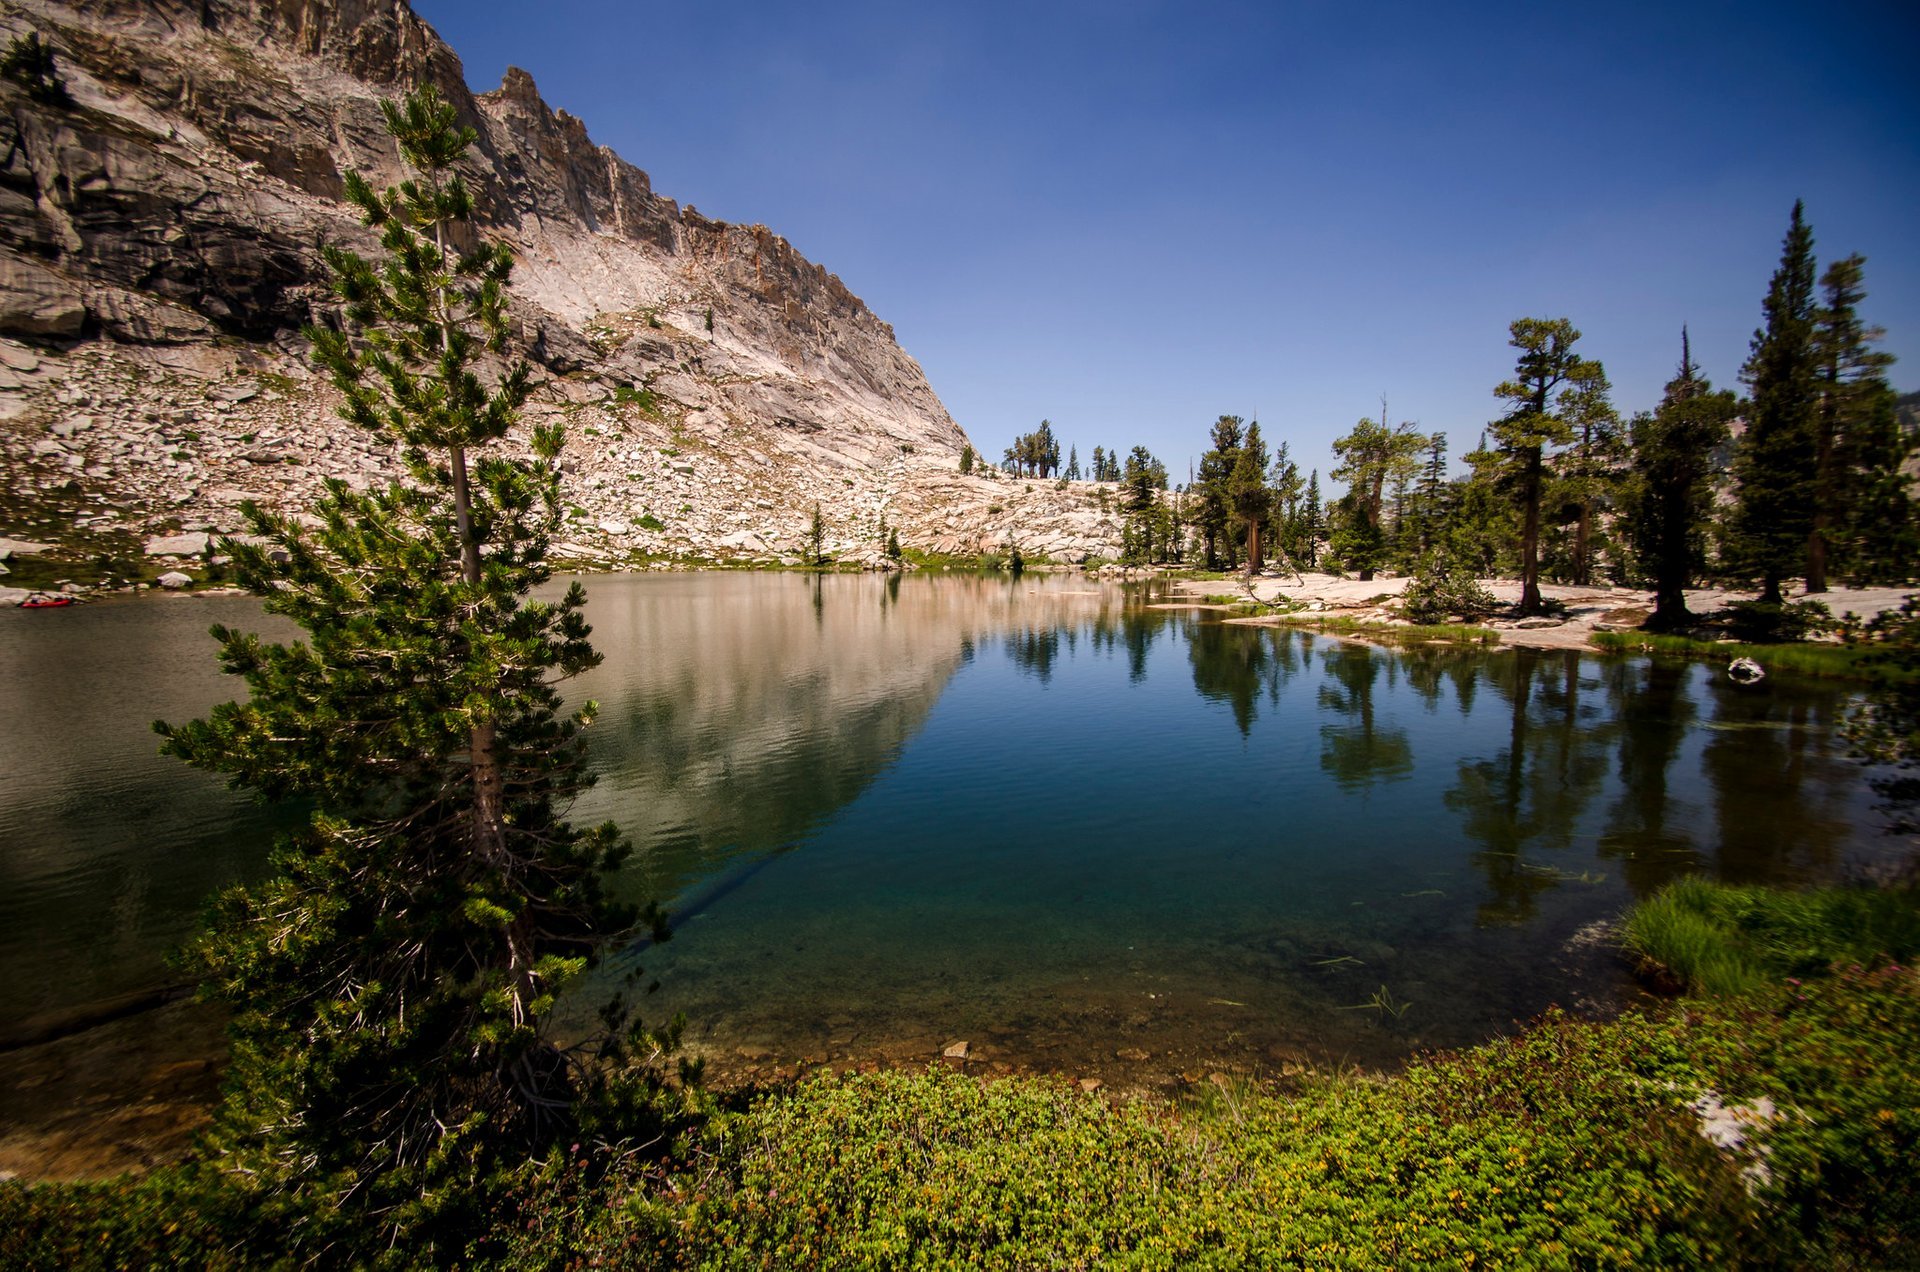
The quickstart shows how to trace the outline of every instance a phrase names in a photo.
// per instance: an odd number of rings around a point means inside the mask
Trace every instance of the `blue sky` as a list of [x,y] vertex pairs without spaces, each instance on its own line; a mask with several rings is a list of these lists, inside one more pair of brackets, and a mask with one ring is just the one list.
[[1044,417],[1081,452],[1144,443],[1181,478],[1218,413],[1257,414],[1265,433],[1326,473],[1332,439],[1380,405],[1467,450],[1495,409],[1491,389],[1512,369],[1506,325],[1518,316],[1568,316],[1584,333],[1581,351],[1606,363],[1622,411],[1651,408],[1677,360],[1679,325],[1689,323],[1696,357],[1718,384],[1735,382],[1795,198],[1805,199],[1821,263],[1856,250],[1868,256],[1866,318],[1887,328],[1896,386],[1920,387],[1920,10],[1910,3],[1433,4],[1089,2],[643,6],[606,0],[549,0],[537,9],[490,0],[413,0],[461,56],[476,90],[492,89],[509,63],[529,70],[549,103],[583,117],[594,139],[651,173],[656,190],[722,220],[765,223],[843,279],[897,334],[961,425],[990,457]]

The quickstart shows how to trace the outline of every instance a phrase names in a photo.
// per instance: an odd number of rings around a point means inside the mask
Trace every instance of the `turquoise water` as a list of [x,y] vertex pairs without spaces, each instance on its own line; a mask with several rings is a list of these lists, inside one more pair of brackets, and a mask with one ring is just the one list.
[[[1862,779],[1834,735],[1846,693],[1778,677],[1744,692],[1699,666],[1521,651],[1385,650],[1148,605],[1145,594],[1062,576],[1003,579],[714,575],[588,578],[590,618],[606,662],[568,690],[602,703],[590,740],[599,782],[574,815],[618,820],[638,849],[621,886],[669,902],[677,935],[617,960],[657,987],[641,1008],[653,1020],[684,1013],[689,1043],[726,1070],[810,1061],[916,1060],[964,1038],[979,1066],[1048,1069],[1142,1084],[1220,1068],[1268,1071],[1297,1062],[1387,1062],[1420,1048],[1474,1042],[1557,1003],[1605,1008],[1632,987],[1595,925],[1680,872],[1789,883],[1835,878],[1892,853]],[[188,932],[208,892],[259,867],[277,815],[152,751],[151,718],[188,719],[235,689],[215,668],[206,624],[258,616],[250,600],[234,598],[106,604],[38,614],[0,613],[0,979],[0,1012],[18,1023],[164,984],[164,953]]]

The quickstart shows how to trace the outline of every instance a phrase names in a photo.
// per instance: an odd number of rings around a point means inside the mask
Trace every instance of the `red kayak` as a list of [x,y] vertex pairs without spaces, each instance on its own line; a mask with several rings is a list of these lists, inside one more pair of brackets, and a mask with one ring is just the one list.
[[35,593],[20,603],[19,608],[52,608],[69,606],[75,603],[73,597],[64,595],[54,596],[41,593]]

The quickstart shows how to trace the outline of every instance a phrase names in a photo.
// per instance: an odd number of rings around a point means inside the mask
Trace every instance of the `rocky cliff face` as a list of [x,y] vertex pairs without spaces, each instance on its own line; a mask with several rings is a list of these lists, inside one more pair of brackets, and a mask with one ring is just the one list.
[[401,175],[378,105],[423,80],[436,83],[480,137],[469,159],[482,233],[513,245],[515,335],[540,372],[530,416],[568,421],[569,553],[610,564],[671,555],[775,557],[794,551],[817,504],[829,520],[829,545],[851,556],[876,552],[883,519],[909,544],[964,550],[1017,537],[1030,552],[1111,552],[1118,527],[1095,507],[1093,492],[1044,490],[1021,510],[1001,484],[952,476],[966,439],[890,329],[836,278],[765,227],[717,223],[654,192],[646,174],[591,140],[582,121],[547,107],[527,74],[511,69],[496,92],[471,94],[456,56],[401,0],[22,0],[0,4],[0,42],[34,31],[52,46],[69,101],[39,101],[19,83],[0,81],[0,373],[0,465],[7,484],[0,531],[58,540],[63,534],[238,528],[237,503],[248,496],[295,508],[330,474],[365,482],[381,460],[368,438],[333,418],[331,391],[307,371],[299,329],[329,306],[318,250],[323,241],[373,246],[341,200],[343,173],[357,169],[379,186]]

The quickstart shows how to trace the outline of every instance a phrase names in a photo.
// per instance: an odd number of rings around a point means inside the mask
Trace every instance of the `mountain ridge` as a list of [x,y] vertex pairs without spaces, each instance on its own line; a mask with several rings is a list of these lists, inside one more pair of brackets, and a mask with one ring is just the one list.
[[571,556],[612,565],[671,556],[777,558],[794,552],[817,505],[840,555],[876,561],[886,523],[929,550],[965,551],[1018,539],[1028,551],[1074,556],[1117,546],[1118,526],[1085,492],[1021,491],[953,476],[968,440],[891,330],[842,280],[765,226],[722,223],[655,192],[646,172],[593,141],[583,121],[546,103],[529,73],[510,67],[497,90],[470,92],[459,58],[403,0],[8,0],[0,5],[0,39],[35,31],[52,46],[71,104],[41,102],[11,81],[0,85],[0,334],[26,344],[0,368],[0,460],[15,491],[79,488],[73,518],[137,531],[238,529],[237,503],[249,496],[287,507],[311,498],[323,476],[365,481],[377,455],[331,412],[331,390],[306,368],[300,328],[334,313],[318,249],[324,241],[377,250],[341,195],[349,169],[381,187],[403,177],[378,104],[421,82],[435,83],[478,136],[464,171],[476,195],[476,232],[514,248],[513,340],[539,367],[528,415],[572,424],[565,476]]

